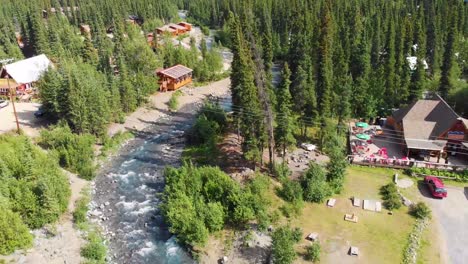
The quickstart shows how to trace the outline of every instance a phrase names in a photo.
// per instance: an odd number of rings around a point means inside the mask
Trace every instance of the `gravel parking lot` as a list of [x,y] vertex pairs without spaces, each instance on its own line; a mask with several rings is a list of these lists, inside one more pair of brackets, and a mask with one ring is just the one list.
[[[33,112],[37,111],[40,105],[39,103],[15,103],[16,108],[18,116],[20,127],[26,135],[33,137],[38,135],[38,129],[44,125],[44,120],[40,118],[36,118]],[[8,106],[4,108],[0,108],[0,135],[9,131],[16,130],[16,125],[15,118],[13,113],[13,109],[11,101]]]
[[449,263],[456,264],[463,264],[467,263],[468,257],[468,183],[466,188],[455,187],[447,186],[448,197],[444,199],[436,199],[432,198],[427,190],[426,186],[421,186],[420,189],[426,200],[433,210],[433,214],[439,223],[441,232],[446,244],[447,250],[449,257]]

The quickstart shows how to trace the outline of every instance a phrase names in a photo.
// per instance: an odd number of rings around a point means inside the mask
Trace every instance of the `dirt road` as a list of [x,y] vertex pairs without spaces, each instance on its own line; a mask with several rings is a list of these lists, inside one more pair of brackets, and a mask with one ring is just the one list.
[[444,199],[436,199],[432,198],[427,190],[426,186],[423,185],[419,188],[426,201],[431,207],[435,218],[439,225],[442,237],[446,244],[446,247],[449,257],[448,263],[457,264],[463,264],[467,263],[468,257],[468,205],[468,187],[463,188],[447,186],[448,192],[448,197]]

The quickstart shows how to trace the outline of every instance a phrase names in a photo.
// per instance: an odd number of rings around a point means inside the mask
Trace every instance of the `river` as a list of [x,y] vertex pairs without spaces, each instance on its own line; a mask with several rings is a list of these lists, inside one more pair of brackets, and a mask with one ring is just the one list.
[[151,125],[143,132],[137,134],[136,138],[123,147],[120,151],[101,171],[95,181],[93,191],[93,199],[90,212],[91,218],[101,226],[108,242],[110,263],[168,263],[190,263],[194,262],[184,248],[177,244],[175,237],[170,234],[161,214],[158,209],[160,202],[159,198],[164,189],[164,179],[163,174],[165,166],[179,166],[184,144],[184,131],[190,128],[194,120],[195,104],[191,104],[175,113],[160,119]]

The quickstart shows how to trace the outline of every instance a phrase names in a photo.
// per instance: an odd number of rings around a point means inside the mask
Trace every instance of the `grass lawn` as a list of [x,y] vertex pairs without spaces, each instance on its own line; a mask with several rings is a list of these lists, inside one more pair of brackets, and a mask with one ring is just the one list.
[[[392,215],[388,215],[385,209],[380,213],[365,211],[361,208],[353,207],[350,198],[354,196],[361,199],[382,200],[379,191],[380,187],[392,181],[395,171],[388,169],[356,167],[349,167],[343,192],[339,195],[334,196],[337,200],[335,208],[329,208],[324,204],[318,204],[306,203],[301,215],[291,219],[282,219],[281,222],[289,222],[292,227],[302,227],[304,237],[313,232],[318,232],[322,250],[321,263],[401,263],[404,249],[407,244],[408,235],[416,221],[407,212],[408,208],[402,207]],[[420,254],[424,254],[433,249],[429,239],[431,235],[428,230]],[[355,223],[344,221],[345,213],[355,213],[359,218],[359,222]],[[359,247],[360,253],[359,258],[353,257],[347,255],[350,245]],[[311,243],[303,239],[297,246],[297,251],[302,255],[305,251],[305,246]],[[284,202],[272,193],[273,207],[280,207]],[[309,263],[303,257],[299,256],[295,263]],[[438,257],[433,254],[427,259],[432,259]],[[411,193],[418,190],[414,185]]]

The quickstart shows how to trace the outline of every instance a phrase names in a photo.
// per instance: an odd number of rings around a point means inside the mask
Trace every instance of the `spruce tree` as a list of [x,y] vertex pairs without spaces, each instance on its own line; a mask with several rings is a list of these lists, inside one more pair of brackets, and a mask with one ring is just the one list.
[[455,63],[456,63],[454,59],[455,55],[456,41],[457,32],[456,23],[456,14],[453,14],[452,18],[450,22],[449,30],[446,42],[443,60],[440,84],[439,89],[441,96],[445,99],[447,99],[450,91],[453,85],[451,80],[454,78],[453,73],[453,68]]
[[317,85],[317,89],[319,96],[320,108],[320,112],[322,117],[329,117],[332,115],[331,110],[332,82],[333,75],[332,62],[333,32],[332,34],[333,23],[330,11],[330,2],[327,2],[327,5],[323,7],[322,13],[321,30],[319,44],[319,59],[318,66]]
[[294,130],[295,126],[294,121],[292,107],[292,98],[290,93],[291,77],[291,72],[287,63],[285,63],[282,73],[282,79],[281,83],[278,88],[278,92],[277,101],[278,102],[276,112],[277,112],[276,119],[277,126],[275,130],[275,137],[277,146],[281,149],[281,153],[283,157],[283,163],[285,160],[286,154],[286,150],[289,146],[293,145],[297,142],[294,137]]

